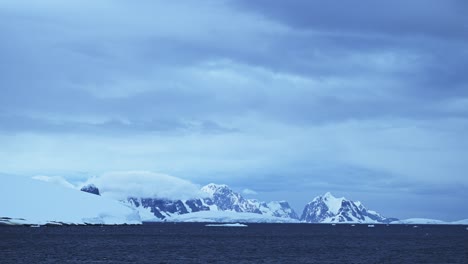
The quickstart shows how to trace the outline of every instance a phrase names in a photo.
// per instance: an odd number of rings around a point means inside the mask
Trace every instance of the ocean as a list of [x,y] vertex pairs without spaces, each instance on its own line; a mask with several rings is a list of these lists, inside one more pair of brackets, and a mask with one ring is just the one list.
[[425,225],[376,225],[372,228],[367,225],[291,224],[250,224],[246,227],[229,227],[207,226],[203,223],[156,223],[139,226],[82,226],[34,227],[0,226],[0,264],[13,263],[438,263],[468,263],[468,231],[466,226]]

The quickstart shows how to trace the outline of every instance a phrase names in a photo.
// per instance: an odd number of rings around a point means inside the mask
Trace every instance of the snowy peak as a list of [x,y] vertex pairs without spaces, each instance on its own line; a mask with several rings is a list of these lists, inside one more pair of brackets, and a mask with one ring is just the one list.
[[201,192],[202,191],[208,194],[212,197],[215,193],[225,193],[231,191],[229,187],[227,185],[221,184],[217,184],[211,183],[201,188]]
[[211,196],[212,202],[217,206],[219,210],[226,211],[244,212],[255,213],[261,213],[255,205],[256,201],[244,199],[239,193],[235,192],[226,185],[209,184],[204,186],[201,190],[207,193]]
[[322,196],[317,199],[324,201],[322,202],[327,206],[328,210],[329,211],[334,214],[337,214],[342,206],[343,202],[347,200],[343,197],[339,198],[334,197],[329,191]]
[[363,206],[361,202],[354,202],[343,197],[337,198],[328,192],[323,195],[316,197],[309,203],[306,206],[301,217],[301,221],[312,223],[388,223],[395,220],[394,218],[386,218],[374,211],[368,210]]
[[279,202],[275,201],[267,203],[258,201],[254,199],[246,199],[240,194],[229,188],[229,186],[222,184],[212,184],[205,185],[201,190],[207,193],[211,196],[211,202],[216,206],[218,211],[230,211],[246,213],[254,213],[276,217],[298,219],[298,216],[286,201],[281,201]]

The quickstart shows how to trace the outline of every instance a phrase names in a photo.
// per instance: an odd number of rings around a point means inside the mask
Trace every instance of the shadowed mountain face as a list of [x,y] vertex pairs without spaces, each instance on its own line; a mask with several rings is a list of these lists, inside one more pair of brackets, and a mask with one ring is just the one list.
[[393,218],[387,218],[374,211],[366,209],[360,202],[356,202],[342,198],[336,198],[330,193],[326,193],[325,195],[316,197],[309,203],[305,207],[301,217],[301,221],[312,223],[389,223],[399,219]]

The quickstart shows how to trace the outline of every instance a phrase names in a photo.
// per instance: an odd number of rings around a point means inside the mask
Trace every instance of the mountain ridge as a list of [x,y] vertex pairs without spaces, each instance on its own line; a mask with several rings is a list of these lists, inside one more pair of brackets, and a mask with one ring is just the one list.
[[295,212],[286,201],[279,201],[263,202],[253,199],[246,199],[240,194],[234,191],[228,186],[224,184],[217,184],[211,183],[202,187],[201,190],[209,196],[202,198],[195,198],[187,200],[174,200],[163,198],[148,198],[130,197],[125,201],[136,208],[146,216],[144,220],[151,221],[167,221],[181,215],[206,211],[225,212],[248,213],[263,215],[266,217],[274,217],[295,220],[300,219]]
[[[175,200],[164,198],[129,197],[123,202],[128,204],[139,211],[143,221],[178,221],[184,218],[179,216],[183,215],[196,213],[207,212],[220,212],[247,213],[261,215],[268,217],[274,217],[282,219],[308,223],[389,223],[400,220],[396,218],[387,218],[383,216],[375,211],[367,209],[360,201],[352,201],[342,197],[336,197],[330,192],[315,197],[304,208],[302,215],[299,217],[291,207],[287,201],[277,201],[265,202],[254,199],[246,199],[239,193],[234,191],[227,184],[219,184],[211,183],[202,187],[201,191],[207,195],[207,197],[184,200]],[[82,188],[83,191],[94,193],[99,193],[99,189],[95,186],[91,184],[91,188]],[[223,218],[221,213],[217,215],[210,213],[205,214],[219,219]],[[252,217],[257,220],[259,217]]]

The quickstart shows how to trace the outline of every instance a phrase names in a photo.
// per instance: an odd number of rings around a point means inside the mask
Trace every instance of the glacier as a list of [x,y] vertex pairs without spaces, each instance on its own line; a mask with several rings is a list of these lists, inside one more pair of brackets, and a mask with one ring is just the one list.
[[21,224],[25,225],[66,224],[101,224],[105,225],[128,224],[142,224],[138,211],[115,200],[110,199],[54,184],[18,176],[1,176],[0,197],[2,201],[0,204],[0,224],[6,224],[10,225]]
[[174,215],[165,220],[171,222],[209,222],[232,223],[236,222],[247,223],[301,223],[297,219],[274,217],[276,216],[271,216],[254,213],[237,212],[229,211],[199,211],[201,212],[190,213],[188,214]]

